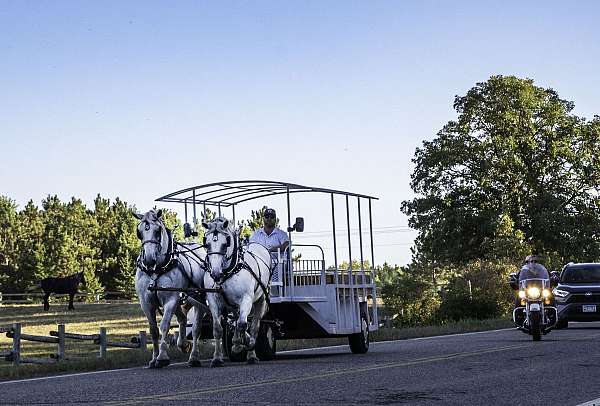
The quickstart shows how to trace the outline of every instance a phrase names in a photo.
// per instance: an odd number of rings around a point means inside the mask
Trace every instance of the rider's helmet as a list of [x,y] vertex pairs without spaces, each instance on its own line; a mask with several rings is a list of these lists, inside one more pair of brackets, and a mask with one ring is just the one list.
[[525,259],[523,264],[525,265],[528,264],[540,264],[542,261],[542,257],[536,254],[531,254],[533,255],[528,255]]

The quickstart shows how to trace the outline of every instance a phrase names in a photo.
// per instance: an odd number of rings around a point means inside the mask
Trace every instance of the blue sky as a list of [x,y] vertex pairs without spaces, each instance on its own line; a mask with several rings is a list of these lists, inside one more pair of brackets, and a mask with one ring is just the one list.
[[[412,197],[409,184],[413,152],[424,140],[433,138],[444,123],[456,116],[452,109],[453,98],[494,73],[533,78],[538,85],[555,88],[563,98],[575,101],[577,114],[588,117],[600,114],[599,85],[600,28],[597,23],[600,7],[597,2],[424,2],[246,1],[232,2],[0,1],[0,192],[23,204],[31,198],[38,204],[49,193],[67,199],[74,195],[89,203],[97,193],[112,198],[118,196],[144,210],[154,206],[153,198],[187,186],[222,180],[271,179],[354,191],[381,197],[375,206],[376,260],[403,263],[410,261],[410,246],[416,233],[406,229],[407,220],[399,210],[401,201]],[[307,219],[307,233],[329,229],[327,202],[297,207]]]

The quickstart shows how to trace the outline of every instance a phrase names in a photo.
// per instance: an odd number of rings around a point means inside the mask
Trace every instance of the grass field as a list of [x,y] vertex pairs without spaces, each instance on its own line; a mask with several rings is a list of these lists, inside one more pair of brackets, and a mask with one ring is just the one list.
[[[128,341],[142,330],[148,330],[147,322],[138,304],[92,304],[76,303],[75,311],[67,311],[64,303],[53,303],[50,311],[44,312],[41,305],[0,306],[0,326],[8,326],[15,322],[22,322],[22,333],[47,336],[51,330],[57,330],[57,324],[65,324],[67,332],[86,334],[97,334],[101,326],[106,327],[109,341]],[[40,365],[24,364],[15,369],[11,363],[0,361],[0,380],[54,374],[64,372],[87,371],[145,365],[151,357],[150,342],[146,353],[135,349],[109,348],[106,360],[97,359],[100,347],[92,342],[66,339],[66,352],[67,362],[51,365]],[[398,329],[380,329],[372,334],[372,341],[392,340],[503,328],[513,325],[506,319],[492,319],[488,320],[469,320],[437,326],[428,326]],[[277,341],[278,351],[329,345],[347,344],[346,338],[333,338],[312,340],[293,340]],[[48,358],[57,352],[57,345],[36,342],[22,341],[22,356]],[[213,350],[212,340],[203,340],[201,347],[202,359],[211,358]],[[175,348],[170,348],[169,353],[173,362],[188,360],[188,354],[183,354]],[[13,340],[0,333],[0,350],[10,349]]]

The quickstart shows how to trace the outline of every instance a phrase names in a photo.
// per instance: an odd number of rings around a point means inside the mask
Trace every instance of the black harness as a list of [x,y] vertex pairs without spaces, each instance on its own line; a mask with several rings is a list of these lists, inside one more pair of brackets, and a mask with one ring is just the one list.
[[[226,257],[226,249],[231,246],[231,235],[224,231],[219,230],[215,228],[215,230],[208,232],[213,234],[213,238],[217,238],[218,234],[222,234],[226,236],[227,240],[225,251],[211,252],[207,252],[207,257],[210,255],[220,255],[225,257],[224,260],[230,264],[223,270],[219,279],[214,281],[217,286],[221,289],[221,294],[228,307],[237,307],[231,304],[222,290],[221,285],[233,276],[243,270],[247,270],[255,280],[257,284],[255,288],[255,294],[259,288],[262,290],[268,305],[270,302],[270,297],[269,288],[261,281],[260,266],[258,267],[259,271],[258,276],[247,263],[244,256],[248,255],[251,256],[259,266],[259,260],[264,263],[261,259],[256,257],[253,253],[249,252],[243,248],[240,243],[239,235],[234,232],[233,239],[233,249],[230,257]],[[265,263],[270,272],[269,278],[272,276],[272,269]],[[206,270],[210,276],[210,271],[207,265]],[[206,248],[206,237],[205,235],[204,245]]]
[[[203,247],[190,248],[185,245],[174,240],[172,236],[172,231],[165,227],[168,238],[168,247],[167,251],[164,255],[164,259],[161,264],[155,267],[154,270],[148,268],[144,263],[143,259],[145,254],[143,248],[145,244],[150,243],[157,244],[160,250],[162,250],[162,242],[158,240],[143,240],[141,251],[136,262],[137,267],[152,279],[152,282],[148,288],[154,288],[159,278],[175,268],[179,269],[181,273],[191,286],[196,289],[203,289],[193,281],[193,268],[190,259],[199,264],[201,268],[206,269],[206,262],[194,251]],[[186,260],[189,266],[191,276],[186,273],[184,269],[183,260]],[[179,247],[176,251],[175,247]],[[190,256],[185,254],[192,254]]]

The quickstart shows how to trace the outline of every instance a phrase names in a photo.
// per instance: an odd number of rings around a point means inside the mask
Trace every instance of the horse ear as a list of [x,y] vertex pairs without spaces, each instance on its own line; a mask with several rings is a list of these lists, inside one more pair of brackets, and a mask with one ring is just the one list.
[[143,215],[139,214],[135,212],[132,212],[132,215],[139,220],[142,220],[143,219]]
[[209,224],[207,222],[203,221],[201,224],[203,228],[208,229],[209,229]]
[[157,213],[157,218],[161,218],[163,213],[162,209],[159,209]]
[[223,228],[226,229],[228,228],[229,224],[229,220],[225,219],[223,223]]

